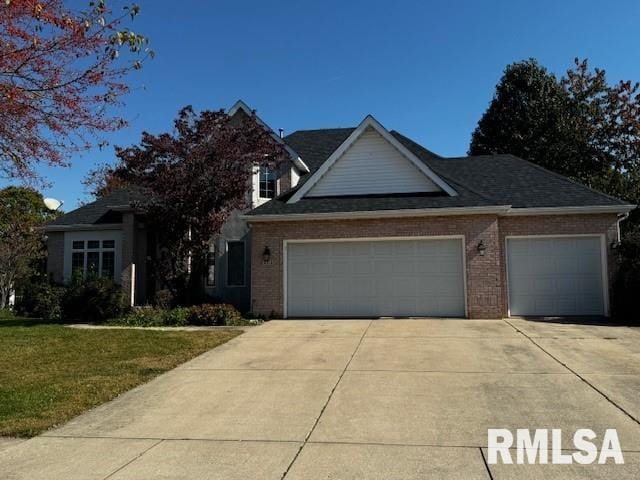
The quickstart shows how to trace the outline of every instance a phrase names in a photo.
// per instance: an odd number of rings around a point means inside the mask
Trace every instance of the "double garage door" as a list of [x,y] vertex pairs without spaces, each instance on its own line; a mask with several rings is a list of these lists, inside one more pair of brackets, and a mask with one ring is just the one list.
[[286,246],[286,304],[288,317],[343,317],[418,316],[465,316],[465,293],[462,237],[439,239],[375,240],[288,242]]

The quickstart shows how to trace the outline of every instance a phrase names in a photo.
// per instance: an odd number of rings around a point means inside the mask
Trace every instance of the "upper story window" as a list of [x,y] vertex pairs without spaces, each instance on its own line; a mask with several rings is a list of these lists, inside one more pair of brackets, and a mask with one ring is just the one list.
[[83,277],[90,276],[101,276],[114,279],[115,271],[115,240],[73,240],[72,244],[71,265],[71,269],[73,273],[82,275]]
[[276,194],[277,186],[277,176],[276,171],[267,167],[261,166],[259,174],[259,198],[265,198],[270,199],[275,198]]

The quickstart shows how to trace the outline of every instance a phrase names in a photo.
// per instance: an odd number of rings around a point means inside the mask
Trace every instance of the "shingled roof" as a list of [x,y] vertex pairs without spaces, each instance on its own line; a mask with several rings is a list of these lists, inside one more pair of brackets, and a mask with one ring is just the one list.
[[105,223],[117,223],[121,222],[121,216],[116,210],[129,207],[136,203],[145,201],[146,197],[143,193],[136,189],[127,188],[114,191],[110,194],[84,205],[61,216],[47,225],[47,227],[98,224]]
[[[287,203],[295,189],[251,211],[248,215],[276,215],[414,209],[503,206],[510,205],[512,209],[525,208],[562,207],[627,206],[626,202],[599,192],[512,155],[492,155],[443,158],[396,131],[390,131],[394,137],[458,192],[458,196],[418,194],[323,197],[305,197],[294,203]],[[311,172],[301,178],[297,188],[303,185],[320,166],[347,138],[356,129],[352,128],[328,129],[297,131],[285,137],[285,141],[292,146],[308,165]]]

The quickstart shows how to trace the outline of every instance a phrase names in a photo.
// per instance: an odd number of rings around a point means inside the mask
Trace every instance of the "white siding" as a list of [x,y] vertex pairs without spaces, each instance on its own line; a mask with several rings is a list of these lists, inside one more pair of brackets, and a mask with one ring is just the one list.
[[309,192],[305,196],[328,196],[397,193],[437,192],[442,190],[434,183],[409,160],[372,128],[367,128],[348,150],[335,163]]

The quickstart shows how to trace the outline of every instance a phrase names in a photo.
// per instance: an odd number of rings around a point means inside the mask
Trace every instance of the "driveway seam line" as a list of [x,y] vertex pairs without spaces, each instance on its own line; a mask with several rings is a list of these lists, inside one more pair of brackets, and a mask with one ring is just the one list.
[[363,332],[358,343],[332,389],[329,394],[326,401],[321,409],[319,414],[315,421],[292,460],[289,464],[281,477],[281,480],[285,479],[294,464],[314,431],[327,407],[333,395],[347,370],[353,359],[357,353],[361,345],[364,338],[369,330],[373,320],[369,320],[367,327]]
[[230,443],[234,442],[275,443],[299,444],[301,440],[283,440],[261,439],[245,439],[239,438],[235,439],[223,438],[208,438],[186,437],[179,438],[143,437],[102,436],[92,435],[42,435],[38,438],[75,439],[96,439],[119,440],[150,440],[171,442],[172,441],[189,441],[212,442],[225,442]]
[[486,459],[483,451],[482,448],[479,448],[480,453],[489,478],[491,480],[493,480],[493,476]]
[[138,454],[138,455],[103,478],[103,480],[107,480],[112,477],[119,472],[140,458],[152,449],[164,441],[160,440],[155,443],[149,447]]
[[600,395],[607,401],[636,423],[636,424],[640,425],[640,421],[624,408],[616,403],[611,398],[598,388],[587,380],[587,379],[554,356],[525,333],[513,325],[507,320],[504,321],[518,331],[542,351],[573,374]]

